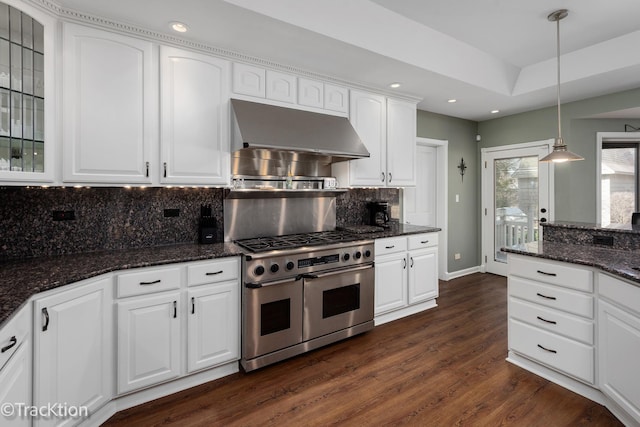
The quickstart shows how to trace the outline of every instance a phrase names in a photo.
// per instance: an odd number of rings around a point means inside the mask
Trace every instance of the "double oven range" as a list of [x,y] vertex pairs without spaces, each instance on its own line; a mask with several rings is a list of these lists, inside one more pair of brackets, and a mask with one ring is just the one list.
[[369,330],[373,328],[374,296],[374,240],[367,240],[355,234],[333,230],[271,237],[250,238],[234,240],[248,252],[243,258],[242,321],[242,356],[241,363],[246,372]]

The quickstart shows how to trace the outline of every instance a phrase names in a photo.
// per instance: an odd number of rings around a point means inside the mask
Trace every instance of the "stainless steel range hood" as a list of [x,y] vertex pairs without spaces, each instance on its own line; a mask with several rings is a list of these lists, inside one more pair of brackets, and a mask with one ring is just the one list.
[[[324,157],[322,163],[326,164],[354,159],[369,157],[369,153],[347,118],[235,99],[231,99],[233,123],[232,136],[232,151],[260,150],[270,152],[274,151]],[[257,157],[254,155],[242,155],[238,157]]]

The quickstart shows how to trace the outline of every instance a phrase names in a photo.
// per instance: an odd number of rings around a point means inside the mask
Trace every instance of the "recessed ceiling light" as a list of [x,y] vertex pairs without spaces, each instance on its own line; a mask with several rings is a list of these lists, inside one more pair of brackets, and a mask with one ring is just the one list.
[[492,110],[491,113],[491,114],[495,114],[500,112],[500,110],[494,109],[496,110]]
[[171,22],[170,25],[173,30],[177,32],[184,33],[188,31],[188,26],[185,24],[181,22],[176,22],[178,21],[174,22]]
[[395,82],[388,85],[392,88],[399,88],[401,85],[402,84],[398,82]]
[[446,102],[450,103],[454,103],[458,101],[455,99],[450,99]]

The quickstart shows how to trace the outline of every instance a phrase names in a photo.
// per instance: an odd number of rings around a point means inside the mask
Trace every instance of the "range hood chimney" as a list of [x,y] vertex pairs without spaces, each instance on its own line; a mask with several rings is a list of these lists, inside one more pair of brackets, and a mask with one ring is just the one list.
[[232,113],[232,151],[250,150],[286,152],[317,156],[324,158],[322,162],[326,164],[355,159],[369,157],[369,153],[347,118],[235,99],[231,99]]

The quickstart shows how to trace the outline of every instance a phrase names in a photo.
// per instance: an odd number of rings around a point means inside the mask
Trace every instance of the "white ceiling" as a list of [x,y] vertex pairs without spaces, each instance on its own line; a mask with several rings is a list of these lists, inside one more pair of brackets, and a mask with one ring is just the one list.
[[[569,16],[561,22],[562,101],[566,102],[640,87],[640,1],[633,0],[463,0],[110,0],[54,0],[61,6],[164,33],[170,33],[168,22],[177,20],[186,23],[190,30],[184,37],[210,45],[351,82],[387,89],[391,82],[402,82],[399,93],[421,97],[420,109],[473,120],[483,120],[552,105],[556,103],[556,24],[547,21],[547,15],[560,8],[569,9]],[[491,115],[492,109],[499,109],[500,113]],[[448,103],[454,97],[458,102]]]

